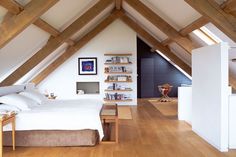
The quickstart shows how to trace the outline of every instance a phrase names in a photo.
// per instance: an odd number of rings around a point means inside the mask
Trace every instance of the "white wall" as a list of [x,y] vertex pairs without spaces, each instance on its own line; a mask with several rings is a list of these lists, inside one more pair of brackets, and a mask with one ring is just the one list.
[[192,87],[178,87],[178,118],[179,120],[183,120],[189,123],[190,125],[192,122],[191,123],[192,119]]
[[[137,105],[137,65],[136,60],[137,62],[136,37],[136,33],[132,30],[129,27],[119,20],[116,20],[104,30],[94,38],[74,55],[52,73],[42,82],[38,86],[39,90],[43,92],[46,90],[49,92],[53,92],[57,95],[59,99],[74,99],[82,97],[92,98],[91,97],[99,98],[103,99],[105,95],[104,94],[104,89],[109,85],[106,83],[104,83],[105,78],[104,71],[104,64],[105,60],[104,53],[133,53],[132,58],[132,63],[133,61],[132,68],[133,72],[132,77],[133,81],[130,85],[133,90],[131,94],[134,101],[127,103],[123,103],[129,105]],[[78,75],[78,57],[97,57],[98,67],[98,74],[94,75],[84,76]],[[76,95],[76,82],[83,81],[87,82],[100,81],[100,95]]]
[[195,132],[211,144],[217,148],[221,151],[227,151],[228,147],[228,43],[222,43],[216,45],[205,47],[200,48],[192,51],[192,96],[193,100],[192,113],[192,127]]
[[229,148],[232,149],[236,149],[236,113],[235,115],[236,111],[236,94],[232,94],[229,98]]

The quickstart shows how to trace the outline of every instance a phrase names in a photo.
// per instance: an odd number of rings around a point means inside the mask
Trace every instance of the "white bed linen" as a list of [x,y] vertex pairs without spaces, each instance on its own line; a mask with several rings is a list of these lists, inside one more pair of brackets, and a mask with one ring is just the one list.
[[[98,130],[101,139],[103,136],[103,131],[100,119],[100,111],[102,107],[102,101],[93,99],[79,99],[77,100],[56,100],[46,101],[41,104],[43,105],[36,106],[29,111],[22,111],[16,115],[16,130],[74,130],[91,129]],[[4,126],[4,131],[8,131],[11,130],[11,125]]]

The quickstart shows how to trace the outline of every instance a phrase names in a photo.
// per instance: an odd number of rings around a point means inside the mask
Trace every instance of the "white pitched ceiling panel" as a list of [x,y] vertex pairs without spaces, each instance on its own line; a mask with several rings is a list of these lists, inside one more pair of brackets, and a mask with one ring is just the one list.
[[0,81],[1,81],[8,75],[12,72],[22,64],[35,53],[36,53],[38,49],[39,49],[45,45],[49,37],[49,34],[43,31],[37,27],[33,25],[31,25],[28,27],[7,44],[6,46],[1,49],[0,50]]
[[55,28],[59,30],[63,30],[82,14],[89,8],[93,6],[98,0],[61,0],[58,2],[40,17],[47,22]]
[[141,0],[143,3],[155,12],[160,16],[173,27],[178,30],[182,29],[183,28],[191,23],[200,17],[201,17],[201,15],[183,0]]
[[162,41],[168,38],[168,36],[161,31],[155,26],[139,13],[131,7],[125,2],[124,1],[123,6],[124,10],[128,12],[135,20],[138,23],[148,29],[151,34],[157,39],[160,41]]
[[71,37],[72,40],[78,40],[84,35],[94,28],[99,23],[109,15],[110,15],[110,14],[114,8],[115,7],[115,3],[113,4],[108,7],[98,15],[91,21],[87,24],[80,30]]
[[191,55],[177,44],[175,43],[171,43],[169,46],[173,53],[177,56],[183,60],[181,61],[183,61],[191,67]]

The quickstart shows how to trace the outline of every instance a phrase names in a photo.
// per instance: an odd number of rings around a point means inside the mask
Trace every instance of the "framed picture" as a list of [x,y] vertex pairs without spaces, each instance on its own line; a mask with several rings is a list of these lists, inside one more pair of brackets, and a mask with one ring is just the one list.
[[97,75],[97,58],[78,58],[78,63],[79,75]]

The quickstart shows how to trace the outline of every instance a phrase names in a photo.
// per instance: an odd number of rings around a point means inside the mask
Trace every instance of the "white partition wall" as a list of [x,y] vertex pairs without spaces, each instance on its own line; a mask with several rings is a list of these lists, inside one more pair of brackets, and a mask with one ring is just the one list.
[[192,55],[192,93],[193,103],[192,110],[192,125],[193,131],[203,138],[208,142],[221,151],[228,151],[228,87],[228,43],[222,43],[220,44],[214,45],[193,50]]

